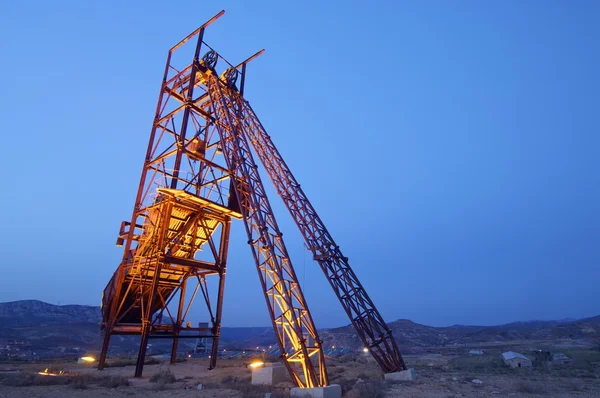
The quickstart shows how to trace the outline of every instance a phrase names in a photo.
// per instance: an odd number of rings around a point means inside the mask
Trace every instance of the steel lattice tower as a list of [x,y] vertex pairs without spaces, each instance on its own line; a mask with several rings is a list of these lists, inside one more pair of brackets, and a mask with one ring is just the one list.
[[[98,369],[104,368],[111,336],[121,334],[141,335],[141,339],[135,376],[141,376],[149,337],[173,338],[171,362],[176,360],[178,339],[184,337],[212,339],[210,369],[215,366],[217,358],[231,219],[243,220],[283,361],[296,385],[303,387],[327,386],[328,382],[322,346],[270,204],[252,152],[253,149],[304,237],[306,245],[321,268],[363,342],[385,373],[406,370],[405,365],[391,332],[323,223],[243,95],[247,66],[261,51],[237,65],[231,64],[204,41],[205,29],[225,12],[221,12],[169,50],[164,75],[131,221],[122,222],[117,244],[124,247],[122,261],[103,292],[102,309],[104,340]],[[199,291],[211,318],[209,328],[186,327],[182,324]],[[182,63],[180,51],[196,39],[192,60]],[[191,281],[195,286],[190,298],[186,300],[186,291]],[[216,299],[211,299],[210,280],[216,285]],[[171,302],[178,308],[173,313],[168,309]],[[218,75],[217,65],[225,70]]]

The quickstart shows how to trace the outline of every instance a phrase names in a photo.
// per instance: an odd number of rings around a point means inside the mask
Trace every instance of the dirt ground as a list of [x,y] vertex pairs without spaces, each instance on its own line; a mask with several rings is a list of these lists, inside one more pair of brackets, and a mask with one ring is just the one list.
[[[519,369],[511,369],[498,365],[495,359],[459,358],[438,355],[432,356],[406,357],[407,365],[416,368],[417,380],[393,384],[384,382],[381,373],[373,361],[363,357],[348,359],[328,360],[328,372],[331,383],[343,385],[344,397],[357,398],[411,397],[439,398],[493,396],[526,397],[600,397],[600,375],[597,368],[581,369],[576,367]],[[264,397],[266,392],[273,392],[272,398],[288,396],[293,383],[286,381],[274,386],[256,387],[250,385],[251,371],[246,367],[247,363],[237,360],[221,360],[216,369],[208,371],[206,360],[191,359],[172,365],[166,363],[144,366],[144,377],[139,379],[133,378],[134,366],[113,367],[100,371],[88,366],[69,363],[55,363],[51,365],[78,373],[85,381],[60,385],[30,385],[20,386],[0,385],[0,398],[17,397],[83,398],[98,397],[232,397]],[[106,379],[129,380],[129,386],[107,387],[93,381],[100,377]],[[43,370],[48,364],[15,365],[24,375]],[[152,376],[170,371],[174,377],[174,382],[151,382]],[[204,384],[202,391],[195,388],[198,384]],[[46,379],[50,376],[37,376]],[[6,381],[7,375],[1,375]]]

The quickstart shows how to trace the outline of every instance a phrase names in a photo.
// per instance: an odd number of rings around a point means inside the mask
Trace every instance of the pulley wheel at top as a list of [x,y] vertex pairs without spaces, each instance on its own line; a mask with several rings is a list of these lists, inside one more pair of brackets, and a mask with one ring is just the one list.
[[224,75],[226,83],[229,87],[234,87],[238,77],[239,73],[237,69],[232,67],[230,67],[225,71]]
[[213,50],[209,51],[203,55],[202,60],[204,64],[204,66],[210,69],[214,70],[214,67],[215,69],[217,63],[218,57],[217,53]]

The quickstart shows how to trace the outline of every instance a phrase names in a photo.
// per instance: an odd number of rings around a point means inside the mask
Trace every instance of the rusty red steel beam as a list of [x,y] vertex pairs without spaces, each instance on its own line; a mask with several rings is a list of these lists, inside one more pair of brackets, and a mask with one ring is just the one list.
[[307,247],[312,253],[321,268],[363,343],[367,347],[385,373],[407,370],[405,364],[392,333],[349,264],[348,258],[344,256],[279,152],[250,105],[241,95],[236,95],[237,111],[243,133],[248,138],[276,189],[294,220],[305,241]]

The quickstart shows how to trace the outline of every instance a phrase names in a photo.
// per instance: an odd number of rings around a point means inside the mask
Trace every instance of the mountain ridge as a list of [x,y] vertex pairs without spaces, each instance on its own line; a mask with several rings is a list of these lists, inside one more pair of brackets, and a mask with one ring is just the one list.
[[[41,316],[50,317],[50,315],[68,318],[72,317],[73,320],[95,322],[99,323],[101,315],[99,306],[75,304],[53,304],[38,300],[33,299],[31,300],[18,300],[6,302],[0,302],[0,318],[8,316],[17,316],[21,317],[34,315]],[[487,325],[479,325],[457,324],[446,326],[432,326],[415,322],[408,319],[402,318],[386,323],[390,326],[396,325],[411,326],[415,325],[438,329],[457,328],[505,328],[511,326],[516,327],[522,325],[526,326],[534,324],[564,324],[581,322],[586,323],[596,323],[600,324],[600,315],[582,318],[565,318],[557,320],[537,320],[515,321],[503,324]],[[235,327],[226,326],[226,328],[233,329],[267,329],[271,326]],[[351,327],[351,323],[346,325],[329,328],[323,328],[319,330],[339,330]],[[27,314],[23,311],[36,312]],[[78,310],[84,313],[77,313]]]
[[[54,352],[58,349],[63,351],[68,347],[79,347],[83,350],[91,349],[98,350],[100,342],[100,307],[74,304],[56,305],[37,300],[21,300],[0,303],[0,340],[21,340],[33,350]],[[591,341],[595,344],[600,340],[600,315],[576,320],[520,321],[491,326],[457,325],[439,327],[423,325],[407,319],[398,319],[388,324],[403,351],[417,350],[427,347],[439,347],[455,345],[477,345],[493,342],[529,341],[534,340],[579,339]],[[275,344],[275,337],[271,327],[221,327],[221,346],[242,348]],[[362,348],[362,343],[351,324],[334,328],[320,329],[319,333],[325,347],[345,347],[352,350]],[[121,353],[133,349],[133,339],[125,339],[115,336],[115,343]],[[193,342],[189,341],[185,346],[192,346]]]

